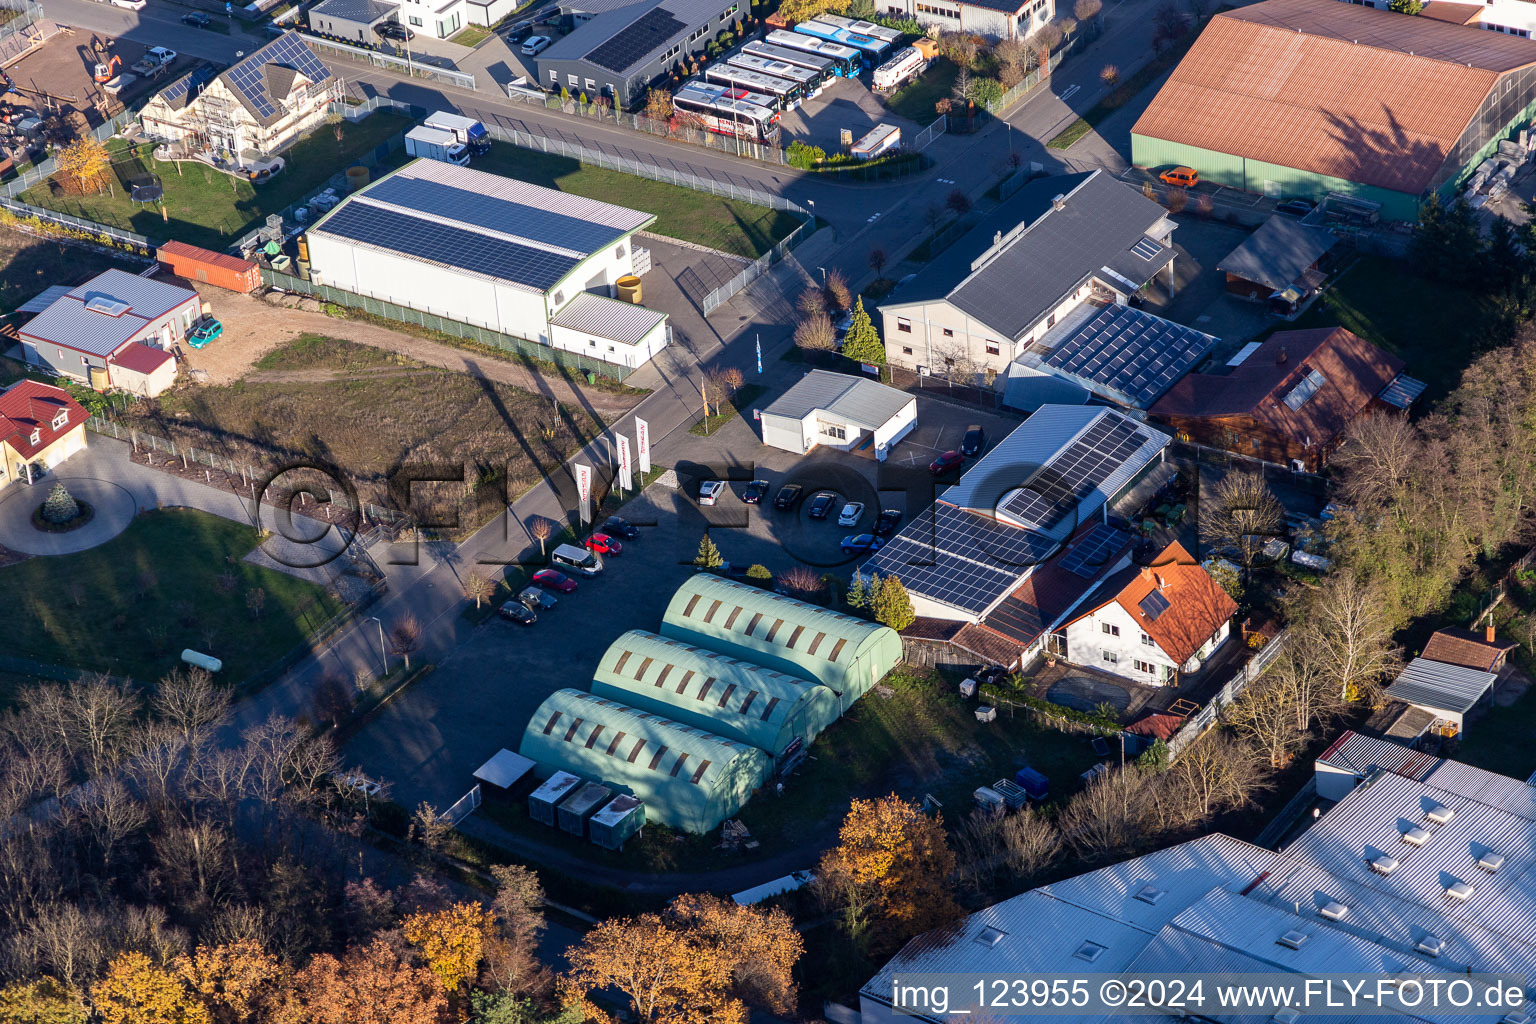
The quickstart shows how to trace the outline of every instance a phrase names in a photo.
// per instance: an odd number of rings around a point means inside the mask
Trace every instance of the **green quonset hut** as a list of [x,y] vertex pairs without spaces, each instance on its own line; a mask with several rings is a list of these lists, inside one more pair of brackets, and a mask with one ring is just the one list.
[[535,761],[540,778],[562,770],[631,794],[645,801],[647,818],[692,833],[705,834],[736,813],[771,774],[772,762],[762,750],[608,699],[572,689],[560,689],[549,696],[536,711],[525,732],[518,752]]
[[1480,164],[1531,123],[1536,107],[1536,47],[1531,40],[1436,18],[1436,3],[1420,17],[1333,0],[1265,0],[1215,14],[1132,129],[1132,164],[1154,170],[1185,164],[1199,171],[1202,180],[1277,197],[1321,198],[1332,191],[1379,204],[1384,220],[1415,220],[1421,202],[1433,193],[1448,200]]
[[593,693],[763,750],[777,760],[796,740],[807,746],[841,714],[838,696],[824,685],[645,631],[633,630],[619,637],[603,655],[591,687]]
[[678,588],[666,610],[661,627],[662,635],[824,684],[840,697],[843,712],[873,686],[903,658],[900,636],[888,627],[703,572],[696,574]]

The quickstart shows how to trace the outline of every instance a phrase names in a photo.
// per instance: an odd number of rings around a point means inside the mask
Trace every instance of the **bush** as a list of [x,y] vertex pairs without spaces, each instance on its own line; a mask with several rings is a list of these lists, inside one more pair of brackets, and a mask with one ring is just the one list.
[[789,145],[786,150],[786,157],[790,165],[799,169],[810,170],[826,159],[826,153],[822,148],[796,140]]
[[972,80],[969,98],[979,106],[989,109],[1001,99],[1005,91],[998,80],[990,78],[979,77]]

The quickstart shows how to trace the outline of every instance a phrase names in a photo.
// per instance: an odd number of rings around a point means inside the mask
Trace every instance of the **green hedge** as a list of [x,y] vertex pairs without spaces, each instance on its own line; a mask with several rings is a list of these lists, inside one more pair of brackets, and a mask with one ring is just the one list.
[[978,689],[981,696],[997,702],[1006,702],[1031,709],[1047,716],[1059,718],[1094,728],[1118,733],[1122,727],[1117,720],[1057,704],[1014,689],[1005,689],[994,686],[983,686]]

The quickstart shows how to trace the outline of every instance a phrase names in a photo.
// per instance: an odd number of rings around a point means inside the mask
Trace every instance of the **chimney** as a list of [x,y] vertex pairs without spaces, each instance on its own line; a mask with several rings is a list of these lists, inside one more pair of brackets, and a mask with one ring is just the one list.
[[1277,365],[1285,365],[1288,361],[1288,354],[1285,347],[1281,346],[1278,352],[1276,360]]
[[1066,194],[1058,194],[1053,198],[1052,203],[1053,209],[1059,211],[1065,208]]
[[1140,578],[1151,583],[1155,578],[1155,574],[1150,566],[1143,566],[1140,571]]
[[1486,637],[1486,642],[1491,645],[1496,642],[1494,625],[1490,622],[1486,627],[1485,635]]

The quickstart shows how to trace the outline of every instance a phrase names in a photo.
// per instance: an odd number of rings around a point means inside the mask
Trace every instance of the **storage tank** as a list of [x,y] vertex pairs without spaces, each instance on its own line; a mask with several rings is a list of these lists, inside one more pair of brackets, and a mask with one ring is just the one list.
[[645,823],[645,807],[643,801],[629,794],[620,794],[592,816],[589,822],[589,837],[594,844],[609,850],[620,850],[627,839],[639,832]]
[[210,672],[218,672],[222,667],[221,659],[189,649],[184,649],[181,656],[182,660],[197,667],[202,668]]
[[573,835],[580,836],[585,835],[587,819],[613,796],[613,790],[596,782],[589,782],[570,795],[558,808],[558,820],[560,829]]
[[361,166],[354,166],[347,169],[346,173],[347,183],[349,191],[355,191],[369,184],[370,173],[367,167]]
[[642,303],[642,283],[640,277],[633,275],[620,276],[616,282],[618,298],[622,301],[637,305]]
[[529,796],[529,815],[535,820],[551,826],[556,824],[556,806],[574,789],[581,784],[581,779],[576,775],[561,771],[556,771]]

